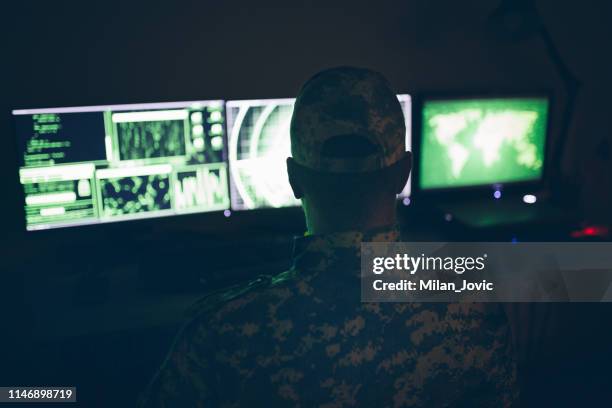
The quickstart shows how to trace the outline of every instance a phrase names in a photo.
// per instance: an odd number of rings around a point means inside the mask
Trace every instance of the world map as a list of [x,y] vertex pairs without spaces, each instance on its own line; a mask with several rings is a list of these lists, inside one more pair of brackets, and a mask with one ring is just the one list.
[[[517,153],[515,157],[516,164],[536,170],[542,165],[536,154],[536,145],[529,141],[528,135],[538,116],[536,112],[512,112],[490,113],[486,114],[478,110],[467,110],[462,112],[437,116],[431,119],[431,124],[435,131],[436,140],[445,147],[452,164],[452,173],[454,177],[459,178],[466,163],[472,154],[480,154],[482,161],[487,168],[501,159],[500,149],[504,143],[513,147]],[[457,135],[469,126],[476,126],[471,138],[472,148],[467,147],[458,140]]]
[[543,165],[543,150],[546,128],[546,108],[534,102],[528,107],[530,101],[504,103],[497,101],[489,107],[483,101],[479,107],[477,101],[470,101],[469,103],[451,102],[446,105],[433,105],[425,110],[424,116],[421,176],[425,186],[440,187],[458,185],[485,184],[536,178],[540,176]]

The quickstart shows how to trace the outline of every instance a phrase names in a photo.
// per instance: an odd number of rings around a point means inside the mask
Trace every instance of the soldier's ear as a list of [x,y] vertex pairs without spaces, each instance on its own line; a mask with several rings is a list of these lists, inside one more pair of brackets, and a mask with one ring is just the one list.
[[287,167],[287,172],[290,184],[294,195],[296,199],[301,199],[303,196],[303,190],[301,185],[299,181],[300,180],[299,173],[299,169],[297,163],[289,156],[286,161]]
[[395,188],[396,194],[400,194],[402,192],[408,181],[412,167],[412,152],[407,152],[406,156],[400,160],[397,164],[398,168],[396,172],[397,177],[396,178],[397,182]]

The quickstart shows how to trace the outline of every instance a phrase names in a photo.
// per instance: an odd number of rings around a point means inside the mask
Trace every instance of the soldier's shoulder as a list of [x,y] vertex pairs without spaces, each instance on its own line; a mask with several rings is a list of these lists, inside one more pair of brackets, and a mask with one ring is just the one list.
[[287,293],[288,287],[291,283],[296,281],[298,274],[295,269],[290,269],[277,274],[268,274],[260,275],[255,278],[234,285],[210,292],[205,295],[192,306],[188,312],[188,316],[193,320],[199,320],[203,318],[210,319],[228,316],[247,307],[252,307],[258,303],[262,305],[272,301],[277,298],[283,293]]

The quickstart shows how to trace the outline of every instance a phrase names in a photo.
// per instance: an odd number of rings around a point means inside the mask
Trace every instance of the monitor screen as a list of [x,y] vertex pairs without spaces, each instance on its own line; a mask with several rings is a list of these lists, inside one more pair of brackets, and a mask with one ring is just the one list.
[[230,171],[231,208],[238,210],[271,207],[282,207],[300,205],[294,197],[288,181],[285,161],[290,155],[290,142],[289,131],[293,109],[294,99],[266,99],[259,100],[227,101],[226,106],[228,133],[228,155]]
[[[285,161],[290,155],[290,125],[293,108],[294,99],[266,99],[256,100],[228,101],[226,105],[228,134],[228,156],[230,168],[231,207],[236,210],[298,206],[300,202],[294,196],[288,181]],[[398,98],[402,107],[406,121],[406,146],[409,151],[411,144],[410,132],[411,108],[411,100],[409,95],[399,95]],[[407,197],[410,193],[410,179],[400,197]]]
[[422,128],[419,159],[419,187],[424,190],[499,184],[503,183],[535,181],[541,179],[543,170],[549,103],[546,97],[458,99],[431,99],[423,101],[422,116]]
[[33,230],[219,210],[229,208],[224,122],[225,118],[223,100],[182,102],[18,110],[13,111],[18,141],[20,166],[19,174],[25,197],[26,229]]

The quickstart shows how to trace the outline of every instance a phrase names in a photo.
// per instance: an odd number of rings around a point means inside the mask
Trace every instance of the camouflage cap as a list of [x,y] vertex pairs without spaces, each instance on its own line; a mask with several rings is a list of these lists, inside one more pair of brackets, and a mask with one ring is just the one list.
[[[388,81],[379,73],[366,69],[350,67],[339,67],[323,71],[310,78],[302,87],[296,100],[291,123],[291,148],[293,159],[302,166],[316,170],[336,173],[365,172],[377,170],[390,166],[406,156],[405,136],[406,132],[405,121],[400,104]],[[366,138],[374,147],[374,152],[365,156],[353,157],[330,157],[323,154],[325,142],[337,136]]]

